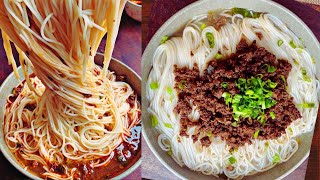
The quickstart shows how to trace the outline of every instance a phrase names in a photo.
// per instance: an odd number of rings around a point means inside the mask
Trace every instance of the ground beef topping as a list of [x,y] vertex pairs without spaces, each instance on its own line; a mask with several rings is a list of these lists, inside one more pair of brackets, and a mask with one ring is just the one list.
[[[210,146],[211,142],[210,137],[219,137],[226,142],[232,148],[242,146],[246,143],[250,144],[252,139],[256,138],[261,140],[266,139],[274,139],[279,137],[284,133],[286,128],[295,120],[301,117],[300,113],[293,102],[293,98],[286,92],[287,85],[286,80],[291,69],[291,64],[284,60],[278,59],[272,54],[262,47],[258,47],[254,41],[251,45],[247,44],[245,40],[241,40],[237,47],[237,51],[226,59],[220,60],[213,60],[208,63],[208,67],[201,77],[196,63],[192,70],[186,67],[180,68],[176,66],[174,71],[175,77],[175,88],[178,93],[178,102],[174,111],[180,115],[180,136],[188,136],[187,129],[196,125],[196,133],[191,137],[195,142],[199,140],[203,146]],[[192,110],[192,106],[196,106],[196,110],[200,115],[200,119],[189,119]],[[255,98],[262,98],[258,96],[265,96],[263,103],[257,102]],[[248,112],[247,115],[240,115],[236,113],[240,109],[244,112]],[[254,91],[261,91],[257,97],[253,97],[252,93],[258,94]],[[253,91],[249,87],[254,86],[261,88]],[[250,108],[251,104],[256,104],[255,108]],[[205,132],[206,136],[200,136],[201,132]]]

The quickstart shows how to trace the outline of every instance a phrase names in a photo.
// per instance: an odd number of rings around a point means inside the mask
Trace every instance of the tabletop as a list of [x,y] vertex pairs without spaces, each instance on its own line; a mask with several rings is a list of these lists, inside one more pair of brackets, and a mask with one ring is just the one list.
[[[140,75],[141,73],[141,23],[136,21],[132,19],[124,13],[122,19],[119,30],[119,32],[115,46],[114,51],[112,56],[128,65]],[[1,174],[2,178],[0,179],[9,180],[14,180],[29,179],[26,177],[12,166],[5,158],[0,151],[0,173],[6,172],[5,174]],[[8,65],[6,55],[3,48],[2,38],[0,38],[0,86],[8,75],[12,72],[12,68]],[[125,180],[141,179],[141,167],[125,178]],[[98,48],[98,52],[104,53],[105,43],[105,37]],[[17,60],[17,54],[15,51],[14,54]]]
[[[142,38],[143,51],[154,34],[166,20],[170,18],[173,14],[189,4],[197,0],[186,0],[182,1],[176,0],[144,0],[143,4],[142,31],[144,35]],[[299,2],[292,0],[274,0],[289,9],[302,19],[306,23],[320,41],[320,23],[319,19],[320,15],[320,0],[298,0]],[[319,132],[319,122],[316,125],[314,138],[312,144],[311,153],[308,159],[303,162],[299,167],[285,178],[285,180],[300,180],[305,178],[308,179],[319,179],[319,161],[320,163],[319,154],[319,139],[320,141]],[[177,177],[163,166],[157,159],[143,140],[143,152],[142,177],[149,179],[177,179]],[[320,122],[319,115],[317,121]],[[308,165],[308,171],[306,171]]]

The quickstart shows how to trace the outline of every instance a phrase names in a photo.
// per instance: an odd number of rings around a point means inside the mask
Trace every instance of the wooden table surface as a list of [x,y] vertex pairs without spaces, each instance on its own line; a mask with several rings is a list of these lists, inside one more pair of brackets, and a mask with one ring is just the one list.
[[[144,49],[154,34],[163,23],[179,10],[191,3],[197,0],[186,0],[182,1],[178,0],[144,0],[143,11],[142,31],[144,35],[142,41]],[[319,134],[319,122],[317,123],[310,156],[294,171],[284,179],[289,180],[313,179],[319,179],[319,170],[320,172],[319,163],[319,149],[320,151],[319,142],[320,139]],[[319,5],[313,4],[305,4],[290,0],[274,0],[277,2],[288,8],[302,19],[306,23],[316,36],[320,40],[320,0],[314,0],[319,2]],[[144,141],[143,142],[143,153],[142,176],[143,178],[152,179],[179,179],[161,164],[157,159]],[[308,173],[306,174],[307,165],[308,167]],[[320,117],[318,116],[318,122]],[[308,158],[309,160],[309,166],[308,163]]]
[[[138,22],[132,19],[124,13],[122,19],[118,36],[113,54],[113,57],[123,62],[129,66],[134,70],[140,75],[141,73],[141,23]],[[14,180],[29,179],[26,177],[12,166],[5,158],[0,151],[0,169],[1,175],[0,179],[9,180]],[[8,75],[12,72],[12,68],[8,65],[6,55],[3,48],[2,38],[0,38],[0,86]],[[141,167],[124,179],[130,180],[137,179],[141,179]],[[105,38],[99,47],[98,52],[104,53]],[[17,57],[17,53],[14,53],[15,57]]]

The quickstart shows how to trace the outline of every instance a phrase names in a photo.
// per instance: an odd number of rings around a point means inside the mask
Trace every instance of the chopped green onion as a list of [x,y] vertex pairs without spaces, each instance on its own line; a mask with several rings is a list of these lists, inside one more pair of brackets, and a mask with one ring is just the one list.
[[265,119],[265,115],[263,114],[262,114],[258,116],[257,119],[260,123],[263,123]]
[[269,113],[271,118],[274,119],[276,118],[275,113],[273,112],[271,112]]
[[172,95],[173,91],[171,87],[167,87],[167,89],[166,90],[169,95]]
[[257,130],[258,131],[255,131],[254,136],[255,140],[257,138],[260,131],[261,130]]
[[104,96],[99,96],[99,99],[102,99],[103,97]]
[[291,127],[289,127],[288,129],[292,134],[293,131]]
[[298,51],[298,52],[300,55],[303,51],[303,49],[299,48]]
[[165,123],[165,127],[173,129],[172,125],[169,123]]
[[222,96],[224,99],[226,104],[229,105],[230,102],[231,104],[232,99],[231,94],[227,92],[224,92],[222,95]]
[[205,134],[210,138],[212,137],[212,131],[209,131],[209,132]]
[[275,72],[276,68],[273,66],[269,66],[271,65],[266,64],[268,73],[272,73]]
[[214,41],[214,37],[212,33],[208,32],[207,31],[206,35],[210,48],[213,48],[215,44]]
[[283,43],[283,40],[278,40],[277,45],[278,43],[279,48]]
[[289,44],[290,44],[291,47],[295,49],[297,47],[292,39]]
[[261,13],[257,12],[253,12],[253,14],[252,18],[257,19],[255,18],[259,18]]
[[181,90],[183,90],[187,85],[186,81],[185,80],[181,80],[178,84],[178,88]]
[[293,62],[297,65],[299,66],[300,65],[298,61],[294,59],[293,58]]
[[158,124],[158,120],[156,116],[152,115],[151,115],[150,119],[151,117],[151,123],[153,128],[155,128]]
[[158,89],[159,86],[157,82],[153,82],[151,83],[150,84],[150,88],[153,90]]
[[220,59],[223,57],[222,54],[217,53],[215,56],[215,59],[219,60]]
[[311,79],[309,75],[308,77],[306,70],[303,68],[301,68],[301,73],[303,77],[303,80],[307,82],[311,82]]
[[303,104],[298,104],[299,107],[306,108],[314,108],[315,104],[316,103],[301,103]]
[[277,83],[269,81],[269,87],[273,89],[277,86]]
[[235,14],[239,14],[243,16],[244,17],[253,18],[257,18],[259,17],[261,13],[252,11],[253,10],[248,10],[243,8],[239,8],[235,7],[236,8],[232,8],[231,11],[233,15]]
[[169,148],[168,155],[172,156],[172,150],[171,145]]
[[231,125],[234,127],[237,127],[238,123],[236,120],[235,123],[234,121]]
[[315,64],[316,64],[315,58],[313,57],[311,57],[312,63]]
[[202,23],[200,27],[201,32],[202,31],[206,28],[206,24],[204,23]]
[[265,142],[265,149],[264,147],[265,151],[269,148],[269,143],[267,142]]
[[280,158],[279,154],[275,154],[273,157],[273,159],[272,163],[276,163],[280,162]]
[[286,85],[286,80],[284,76],[285,75],[281,75],[281,78]]
[[232,156],[228,158],[230,164],[235,164],[236,163],[236,159]]
[[247,95],[253,95],[255,92],[252,90],[248,90],[244,93]]
[[277,83],[270,81],[272,80],[264,81],[258,77],[252,77],[249,79],[239,78],[235,83],[238,89],[240,89],[240,94],[235,94],[233,97],[229,92],[224,92],[222,95],[226,104],[227,105],[232,107],[233,111],[232,117],[236,121],[231,124],[232,126],[236,127],[240,117],[247,118],[252,118],[256,119],[261,123],[265,123],[266,118],[264,114],[264,109],[268,109],[277,104],[276,100],[272,99],[272,91],[277,85]]
[[170,38],[166,35],[162,37],[160,44],[163,44]]
[[222,82],[221,85],[223,88],[228,88],[228,83],[226,82]]

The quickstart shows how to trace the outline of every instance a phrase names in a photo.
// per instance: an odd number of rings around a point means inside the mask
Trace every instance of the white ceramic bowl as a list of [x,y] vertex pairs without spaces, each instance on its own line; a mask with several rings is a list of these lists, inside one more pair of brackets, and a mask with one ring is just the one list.
[[[218,179],[213,176],[206,176],[199,172],[193,171],[185,167],[181,167],[164,151],[160,148],[157,142],[158,132],[152,127],[147,110],[149,103],[146,97],[146,84],[150,70],[152,67],[152,57],[163,36],[173,34],[178,30],[185,26],[188,21],[197,15],[206,13],[211,10],[218,9],[226,9],[234,7],[238,7],[250,9],[257,11],[271,13],[283,21],[299,37],[305,40],[304,41],[306,46],[312,55],[317,55],[320,51],[320,46],[318,41],[306,24],[293,13],[284,7],[274,2],[267,0],[201,0],[203,1],[198,1],[186,7],[178,12],[167,21],[161,27],[152,38],[144,52],[142,59],[143,68],[142,77],[142,113],[143,135],[149,147],[162,164],[181,179],[199,179],[203,180],[208,179]],[[272,179],[283,178],[295,169],[308,157],[312,140],[313,132],[309,132],[298,137],[301,141],[298,151],[286,162],[280,164],[265,172],[245,177],[245,179]],[[318,72],[317,71],[318,80],[320,77],[320,64],[319,59],[316,59]]]
[[128,15],[137,21],[141,22],[142,20],[142,6],[132,2],[130,0],[126,3],[125,8],[125,10]]
[[[116,74],[122,75],[126,76],[127,83],[129,83],[136,92],[138,96],[141,96],[141,80],[140,76],[136,73],[129,67],[123,63],[113,58],[110,64],[109,69],[116,72]],[[20,164],[8,148],[4,140],[3,131],[3,125],[4,109],[1,109],[0,112],[0,147],[1,151],[8,161],[17,169],[22,173],[28,177],[32,179],[41,180],[40,178],[29,171],[24,170]],[[12,72],[6,79],[3,83],[0,88],[0,107],[4,107],[6,100],[7,96],[11,93],[12,89],[19,83]],[[116,179],[121,179],[127,176],[136,170],[141,164],[141,157],[138,161],[121,174],[113,178]],[[101,65],[103,61],[103,54],[96,54],[95,60],[98,65]],[[24,77],[20,66],[18,69],[20,77]]]

